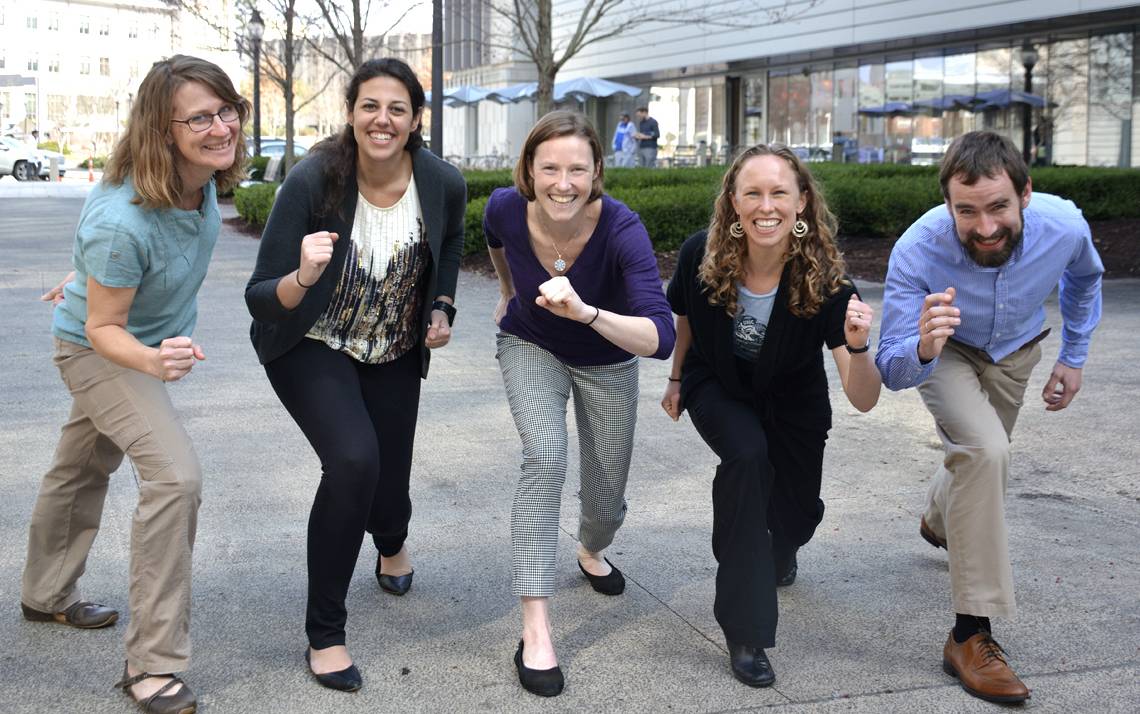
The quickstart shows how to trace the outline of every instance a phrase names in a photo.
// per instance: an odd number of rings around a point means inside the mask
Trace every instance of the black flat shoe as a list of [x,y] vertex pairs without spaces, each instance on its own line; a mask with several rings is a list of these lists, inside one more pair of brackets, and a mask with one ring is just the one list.
[[354,692],[362,687],[362,676],[359,670],[354,664],[345,669],[335,672],[317,674],[312,670],[309,649],[306,649],[304,657],[309,670],[318,683],[327,688],[341,691]]
[[564,690],[564,676],[559,665],[549,669],[539,670],[528,668],[523,663],[523,642],[521,639],[514,657],[514,661],[518,674],[520,685],[527,691],[540,696],[547,697],[557,696]]
[[591,574],[584,568],[579,559],[578,564],[581,571],[585,576],[593,589],[597,592],[607,595],[614,596],[621,594],[625,588],[625,581],[624,577],[618,568],[611,563],[608,558],[604,558],[605,562],[611,566],[611,572],[603,576],[599,576]]
[[398,596],[404,596],[411,588],[414,571],[404,575],[392,575],[382,574],[380,570],[381,566],[380,556],[378,555],[375,573],[381,589],[388,593]]
[[783,557],[775,557],[776,575],[776,583],[777,587],[785,587],[794,584],[798,572],[797,555],[798,548],[792,550],[790,554]]
[[776,681],[774,671],[765,653],[762,648],[735,644],[726,638],[726,644],[729,653],[732,673],[741,682],[752,687],[769,687]]

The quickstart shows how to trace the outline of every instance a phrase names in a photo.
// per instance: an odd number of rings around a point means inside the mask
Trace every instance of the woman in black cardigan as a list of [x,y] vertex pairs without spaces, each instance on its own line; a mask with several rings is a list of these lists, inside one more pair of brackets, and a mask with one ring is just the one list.
[[805,165],[787,147],[759,145],[742,153],[726,173],[709,228],[691,237],[684,244],[667,294],[678,323],[673,368],[661,406],[675,421],[686,408],[701,436],[721,459],[713,483],[713,551],[718,563],[714,612],[726,638],[733,675],[750,686],[769,686],[776,678],[763,649],[774,646],[777,617],[776,587],[795,581],[797,549],[811,538],[825,510],[820,496],[823,450],[832,418],[821,346],[831,349],[847,398],[862,412],[876,404],[881,380],[868,348],[872,309],[858,298],[834,241],[836,224]]
[[346,91],[347,126],[341,134],[322,142],[291,171],[276,200],[262,237],[256,268],[246,288],[246,302],[253,317],[252,340],[274,390],[318,454],[323,469],[308,524],[307,660],[315,677],[324,686],[353,692],[363,683],[345,645],[345,599],[365,530],[371,533],[379,552],[376,573],[381,589],[402,596],[411,586],[413,570],[404,544],[411,514],[409,482],[421,377],[426,377],[431,349],[447,345],[455,312],[453,301],[462,246],[466,188],[460,172],[423,149],[420,131],[425,95],[414,73],[401,60],[391,58],[365,62],[353,77]]

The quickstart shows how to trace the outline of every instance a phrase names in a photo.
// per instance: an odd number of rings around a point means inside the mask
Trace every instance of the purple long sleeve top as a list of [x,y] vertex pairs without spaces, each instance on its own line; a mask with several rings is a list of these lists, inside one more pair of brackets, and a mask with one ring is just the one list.
[[[637,214],[620,202],[603,194],[601,215],[594,231],[580,255],[564,274],[585,303],[616,313],[649,318],[658,332],[658,348],[652,357],[663,360],[671,354],[675,340],[675,329],[670,308],[664,296],[661,279],[650,239]],[[527,200],[513,188],[501,188],[494,191],[485,208],[483,225],[485,238],[490,248],[503,248],[516,291],[500,324],[501,330],[542,347],[570,366],[587,366],[613,364],[630,359],[633,355],[608,341],[591,328],[575,321],[557,316],[536,304],[539,285],[554,277],[538,260],[532,248],[527,223]]]

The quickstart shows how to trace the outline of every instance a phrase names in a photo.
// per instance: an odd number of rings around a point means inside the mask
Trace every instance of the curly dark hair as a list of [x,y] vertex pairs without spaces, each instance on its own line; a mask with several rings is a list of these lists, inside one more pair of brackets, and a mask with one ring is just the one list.
[[[312,148],[309,154],[323,161],[322,171],[326,180],[325,200],[320,210],[323,215],[329,215],[339,210],[344,197],[346,177],[356,175],[358,146],[352,126],[347,124],[340,133],[322,140]],[[410,95],[413,115],[419,115],[425,105],[425,92],[415,73],[403,60],[391,57],[365,61],[353,75],[346,89],[346,112],[352,112],[363,83],[380,76],[392,77],[404,85]],[[422,122],[410,134],[404,149],[409,152],[423,147]]]
[[721,190],[715,202],[713,215],[710,222],[705,252],[699,267],[699,277],[705,285],[711,304],[724,306],[730,316],[734,316],[737,309],[737,284],[744,280],[747,239],[732,237],[729,228],[738,218],[731,199],[736,189],[736,179],[745,162],[760,156],[776,156],[788,163],[796,176],[799,190],[807,199],[801,216],[810,229],[803,238],[791,237],[785,260],[790,266],[788,307],[791,313],[799,317],[810,317],[816,314],[825,300],[844,283],[845,264],[836,244],[837,222],[806,165],[788,147],[778,144],[766,145],[760,144],[743,151],[735,160],[724,176]]

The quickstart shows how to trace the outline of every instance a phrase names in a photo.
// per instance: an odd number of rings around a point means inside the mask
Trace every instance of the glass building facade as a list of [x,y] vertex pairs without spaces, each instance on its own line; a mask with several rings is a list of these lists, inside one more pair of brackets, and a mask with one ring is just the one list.
[[1131,25],[1078,35],[1010,40],[818,62],[780,65],[775,63],[762,69],[658,83],[649,86],[650,112],[662,125],[662,156],[680,155],[700,146],[714,160],[728,158],[737,146],[765,142],[785,142],[807,160],[870,163],[936,164],[953,138],[972,129],[989,129],[1005,134],[1021,148],[1028,137],[1033,162],[1043,164],[1140,167],[1140,32]]

